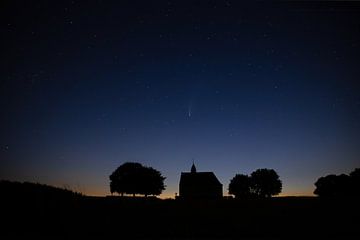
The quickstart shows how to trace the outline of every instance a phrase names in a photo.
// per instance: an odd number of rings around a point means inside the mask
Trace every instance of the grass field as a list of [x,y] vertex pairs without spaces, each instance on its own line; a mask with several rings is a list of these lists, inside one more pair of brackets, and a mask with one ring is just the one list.
[[62,192],[57,189],[42,189],[41,185],[16,189],[7,187],[0,184],[2,194],[0,207],[3,221],[1,235],[12,236],[37,236],[41,235],[67,237],[102,236],[113,236],[117,239],[131,239],[135,238],[146,239],[265,239],[272,238],[277,239],[281,238],[286,239],[317,237],[327,237],[352,238],[358,236],[360,231],[359,205],[357,199],[320,199],[312,197],[286,197],[258,200],[239,201],[232,199],[226,199],[218,201],[197,201],[163,200],[155,198],[109,197],[92,197],[84,196],[67,191]]

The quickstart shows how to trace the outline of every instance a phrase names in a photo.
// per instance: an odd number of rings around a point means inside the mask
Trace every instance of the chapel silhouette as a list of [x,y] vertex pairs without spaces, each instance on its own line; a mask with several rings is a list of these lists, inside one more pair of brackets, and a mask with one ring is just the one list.
[[190,172],[182,172],[181,174],[179,186],[179,199],[218,199],[223,197],[222,185],[213,172],[197,172],[196,168],[193,162]]

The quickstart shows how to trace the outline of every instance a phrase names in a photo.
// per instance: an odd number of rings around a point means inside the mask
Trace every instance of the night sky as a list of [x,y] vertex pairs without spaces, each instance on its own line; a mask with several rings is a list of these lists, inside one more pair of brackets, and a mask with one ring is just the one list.
[[198,171],[214,171],[222,183],[225,195],[230,179],[237,173],[249,174],[259,168],[274,168],[283,182],[283,195],[312,195],[316,178],[329,174],[348,173],[360,164],[360,4],[347,2],[314,3],[286,2],[245,4],[241,1],[124,1],[9,1],[0,2],[1,35],[0,42],[0,179],[38,182],[72,189],[90,195],[109,195],[109,175],[123,162],[134,161],[158,169],[166,178],[167,188],[160,197],[175,197],[181,172],[189,171],[194,158]]

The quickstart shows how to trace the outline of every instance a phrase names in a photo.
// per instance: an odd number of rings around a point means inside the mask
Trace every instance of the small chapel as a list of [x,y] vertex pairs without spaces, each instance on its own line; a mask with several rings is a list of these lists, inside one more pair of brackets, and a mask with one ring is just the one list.
[[181,174],[179,186],[179,199],[219,199],[223,197],[223,192],[222,185],[213,172],[197,172],[196,168],[193,162],[190,172],[182,172]]

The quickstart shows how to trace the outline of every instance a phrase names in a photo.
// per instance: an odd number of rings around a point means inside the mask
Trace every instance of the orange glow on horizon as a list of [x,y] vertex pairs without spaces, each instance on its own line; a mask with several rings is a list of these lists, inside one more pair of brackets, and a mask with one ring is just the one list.
[[[277,197],[302,197],[300,196],[306,197],[311,196],[315,196],[312,191],[299,191],[301,192],[293,191],[285,191],[287,192],[283,192],[278,195],[274,196]],[[94,189],[84,192],[80,192],[83,194],[88,196],[103,197],[107,196],[111,196],[111,193],[108,191],[104,191],[104,189]],[[167,192],[157,196],[157,197],[161,199],[175,199],[175,193],[178,193],[176,192]],[[232,196],[227,193],[227,192],[224,192],[223,197]],[[113,196],[120,196],[117,194],[113,194]],[[143,196],[141,195],[135,195],[138,196]],[[130,196],[132,195],[127,195]]]

